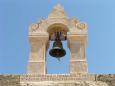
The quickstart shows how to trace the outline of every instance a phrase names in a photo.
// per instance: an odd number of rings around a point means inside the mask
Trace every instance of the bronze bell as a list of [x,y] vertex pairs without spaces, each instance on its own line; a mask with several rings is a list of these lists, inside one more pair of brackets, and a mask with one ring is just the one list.
[[61,57],[65,56],[66,52],[63,48],[62,41],[61,43],[60,37],[60,33],[58,31],[56,34],[56,38],[53,44],[53,46],[51,50],[50,49],[49,54],[53,57],[59,58],[58,59],[59,61]]

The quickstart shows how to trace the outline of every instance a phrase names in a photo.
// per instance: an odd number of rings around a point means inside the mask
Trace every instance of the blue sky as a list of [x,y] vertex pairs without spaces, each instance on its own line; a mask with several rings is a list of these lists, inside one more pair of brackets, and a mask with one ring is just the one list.
[[[38,22],[41,18],[47,18],[48,15],[56,4],[59,3],[64,6],[66,14],[70,17],[70,18],[75,17],[82,21],[86,22],[88,25],[88,35],[87,56],[87,60],[89,69],[89,73],[115,73],[115,8],[115,0],[0,0],[0,73],[3,74],[21,74],[26,73],[27,64],[28,64],[29,53],[30,47],[29,48],[28,33],[28,26],[32,23]],[[69,50],[67,50],[68,54],[63,58],[62,59],[60,63],[55,59],[50,58],[48,54],[47,56],[49,58],[47,64],[48,62],[49,73],[68,73],[69,52]],[[56,66],[52,67],[51,66],[52,64]],[[65,45],[65,49],[67,48]]]

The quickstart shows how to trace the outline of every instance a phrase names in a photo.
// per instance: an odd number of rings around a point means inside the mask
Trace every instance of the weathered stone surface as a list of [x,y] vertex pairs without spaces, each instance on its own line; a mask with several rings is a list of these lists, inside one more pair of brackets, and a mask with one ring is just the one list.
[[96,75],[96,77],[97,81],[101,81],[105,82],[109,84],[109,86],[115,86],[115,74],[108,74],[104,75]]
[[20,75],[0,75],[0,86],[20,86]]
[[80,81],[72,82],[74,81],[66,82],[67,81],[63,82],[58,82],[52,81],[54,82],[50,81],[42,81],[40,82],[34,82],[26,83],[22,83],[22,86],[26,86],[24,85],[31,86],[109,86],[107,83],[99,81]]
[[31,74],[26,74],[22,75],[0,75],[0,86],[115,86],[115,74],[102,75],[90,74],[84,75],[80,74],[76,75],[47,75]]

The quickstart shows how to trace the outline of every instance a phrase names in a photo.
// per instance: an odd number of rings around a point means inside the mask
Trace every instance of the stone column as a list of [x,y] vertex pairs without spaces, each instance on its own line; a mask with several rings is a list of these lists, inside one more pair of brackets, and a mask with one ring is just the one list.
[[45,65],[46,61],[45,63],[46,59],[45,61],[46,53],[46,51],[47,37],[29,37],[30,41],[30,45],[31,47],[30,51],[30,55],[28,67],[28,73],[33,74],[45,74],[46,73],[46,69]]
[[70,56],[71,54],[70,59],[70,74],[83,73],[87,73],[88,72],[86,58],[86,53],[85,55],[86,51],[86,37],[85,36],[83,37],[84,36],[74,35],[68,35],[68,43],[70,50]]

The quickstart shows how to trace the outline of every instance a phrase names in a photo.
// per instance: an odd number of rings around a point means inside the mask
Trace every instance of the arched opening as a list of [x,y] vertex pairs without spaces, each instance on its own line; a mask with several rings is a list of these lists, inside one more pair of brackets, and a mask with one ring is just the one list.
[[[70,52],[67,46],[67,33],[69,30],[67,26],[62,24],[57,23],[49,26],[47,31],[49,34],[49,47],[47,47],[46,63],[46,65],[47,74],[68,74],[69,72],[69,66],[70,62],[69,64],[70,58],[70,53],[68,52]],[[62,45],[61,49],[63,46],[63,48],[66,52],[66,54],[58,60],[58,58],[54,57],[51,56],[49,52],[50,52],[53,47],[54,49],[54,42],[56,41],[57,43],[56,38],[56,34],[59,33],[59,38],[62,44]]]
[[67,26],[63,24],[57,23],[54,24],[49,26],[47,30],[48,34],[49,32],[49,37],[51,41],[54,41],[55,37],[55,32],[61,32],[63,36],[61,36],[61,40],[64,41],[62,40],[67,40],[62,37],[67,37],[67,33],[69,30]]

